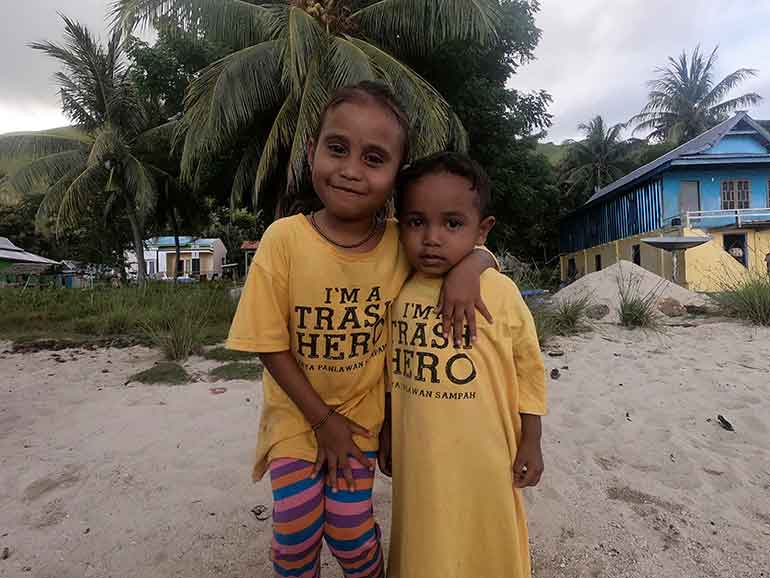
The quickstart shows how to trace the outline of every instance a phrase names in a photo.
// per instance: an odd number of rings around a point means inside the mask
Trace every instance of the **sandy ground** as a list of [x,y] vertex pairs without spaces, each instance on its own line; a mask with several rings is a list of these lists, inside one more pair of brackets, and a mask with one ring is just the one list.
[[[546,476],[539,487],[527,493],[536,577],[770,577],[770,330],[705,320],[695,327],[672,327],[665,336],[632,333],[606,324],[594,333],[560,342],[561,356],[546,358],[548,370],[559,369],[560,377],[551,382],[551,413],[545,423]],[[0,559],[2,578],[171,577],[219,576],[237,578],[271,575],[267,553],[271,523],[257,520],[250,509],[270,504],[267,484],[250,484],[249,473],[260,396],[256,383],[226,382],[227,392],[213,396],[205,373],[217,363],[194,358],[187,365],[199,380],[183,387],[125,385],[129,375],[153,365],[159,354],[142,348],[12,354],[0,343],[0,553],[8,547],[8,559]],[[377,484],[377,511],[387,536],[390,483],[383,479]],[[715,419],[721,413],[735,426],[735,433],[722,429]],[[341,576],[334,563],[327,559],[323,576]]]

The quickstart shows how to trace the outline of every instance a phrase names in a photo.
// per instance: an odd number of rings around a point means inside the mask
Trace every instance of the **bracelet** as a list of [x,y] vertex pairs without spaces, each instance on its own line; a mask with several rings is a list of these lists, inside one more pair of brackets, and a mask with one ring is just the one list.
[[335,412],[335,409],[331,408],[329,411],[319,422],[313,425],[312,426],[312,431],[316,431],[322,427]]

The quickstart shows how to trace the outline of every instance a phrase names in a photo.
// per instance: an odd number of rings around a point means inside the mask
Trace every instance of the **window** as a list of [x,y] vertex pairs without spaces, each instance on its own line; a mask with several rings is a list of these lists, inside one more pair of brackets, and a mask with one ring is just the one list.
[[595,254],[595,271],[601,271],[602,269],[602,261],[601,254],[597,254],[596,256]]
[[748,209],[750,207],[751,185],[749,180],[730,180],[728,181],[722,181],[721,192],[721,206],[722,210]]
[[155,262],[151,260],[152,261],[147,261],[146,266],[147,264],[147,272],[149,276],[154,276],[155,274]]
[[633,263],[640,266],[641,264],[641,257],[640,246],[639,244],[635,244],[632,248],[632,259]]

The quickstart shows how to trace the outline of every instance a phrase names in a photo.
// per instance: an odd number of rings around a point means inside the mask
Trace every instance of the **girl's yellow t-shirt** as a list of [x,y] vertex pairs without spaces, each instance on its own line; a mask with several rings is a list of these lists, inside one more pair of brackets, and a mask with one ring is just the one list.
[[[377,438],[384,416],[384,368],[389,335],[387,312],[409,274],[409,266],[400,244],[396,221],[388,221],[382,238],[376,248],[363,254],[337,250],[315,231],[303,214],[275,221],[264,234],[250,268],[226,344],[229,349],[266,353],[290,350],[313,387],[327,404],[374,434],[373,438],[356,437],[355,441],[363,451],[377,450]],[[300,411],[269,373],[264,374],[264,398],[253,477],[256,481],[262,478],[270,461],[277,458],[292,458],[315,461],[318,447],[310,425]]]
[[392,394],[393,490],[393,509],[388,578],[530,578],[530,568],[526,519],[520,491],[513,488],[512,468],[521,434],[521,413],[543,415],[546,409],[544,365],[532,317],[513,281],[495,271],[486,271],[481,278],[482,297],[494,319],[493,325],[478,317],[478,338],[471,349],[454,349],[441,334],[435,303],[443,280],[416,275],[406,283],[391,309],[391,341],[388,365],[389,383]]

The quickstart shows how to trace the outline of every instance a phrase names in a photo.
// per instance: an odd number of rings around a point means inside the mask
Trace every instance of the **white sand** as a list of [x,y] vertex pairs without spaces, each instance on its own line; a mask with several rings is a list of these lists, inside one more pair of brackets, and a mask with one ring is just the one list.
[[[641,297],[654,296],[657,302],[663,299],[673,299],[683,306],[705,306],[708,302],[702,295],[692,292],[661,277],[629,261],[623,260],[603,270],[585,275],[555,294],[554,298],[558,300],[573,300],[586,295],[590,297],[593,303],[607,305],[613,313],[618,311],[620,302],[619,284],[630,288]],[[616,321],[616,315],[611,320]]]
[[[569,367],[551,387],[551,414],[545,421],[546,474],[539,488],[527,492],[537,578],[585,577],[694,578],[718,576],[767,577],[770,561],[770,332],[728,323],[707,323],[694,328],[673,328],[666,338],[612,328],[560,343],[565,356],[547,359],[547,369]],[[236,578],[271,576],[268,557],[270,522],[258,522],[249,510],[257,504],[269,504],[268,484],[251,485],[249,475],[260,396],[254,383],[218,382],[229,390],[213,396],[205,380],[179,387],[123,385],[130,374],[151,366],[159,355],[144,348],[82,352],[48,352],[0,355],[0,546],[9,548],[10,558],[0,561],[2,578],[159,578],[217,576]],[[376,492],[377,513],[387,536],[390,483],[380,479]],[[187,364],[201,379],[215,363],[196,359]],[[735,433],[724,431],[713,421],[720,412],[735,425]],[[341,576],[328,558],[323,577]]]

